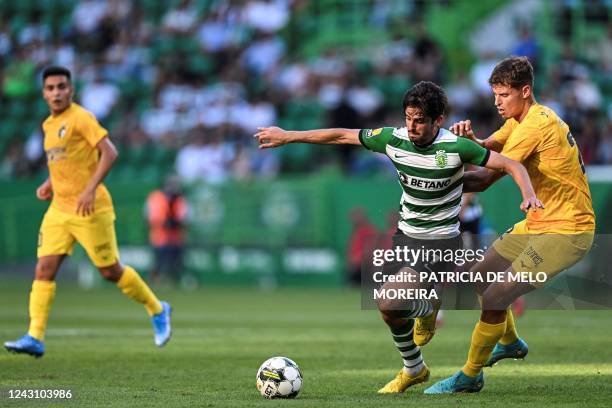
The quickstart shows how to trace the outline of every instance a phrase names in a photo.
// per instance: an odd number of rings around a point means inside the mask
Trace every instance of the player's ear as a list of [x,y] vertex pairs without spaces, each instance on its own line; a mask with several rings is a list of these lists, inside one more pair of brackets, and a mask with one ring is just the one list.
[[532,89],[531,85],[524,85],[521,89],[521,94],[523,99],[528,99],[531,97],[532,93]]
[[433,121],[434,125],[439,128],[441,127],[444,120],[444,116],[442,115],[441,115]]

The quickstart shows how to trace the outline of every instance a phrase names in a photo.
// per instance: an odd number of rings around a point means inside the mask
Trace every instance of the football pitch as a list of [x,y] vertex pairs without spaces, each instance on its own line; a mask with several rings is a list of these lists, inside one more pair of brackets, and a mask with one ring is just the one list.
[[[529,311],[517,321],[519,334],[529,342],[530,351],[526,361],[505,361],[485,371],[485,387],[481,393],[444,396],[423,395],[424,385],[418,385],[399,395],[377,395],[376,391],[396,374],[401,366],[401,360],[382,321],[374,311],[361,311],[359,292],[345,289],[282,289],[267,291],[249,288],[207,288],[192,292],[157,290],[161,297],[173,305],[173,338],[164,349],[154,347],[149,321],[143,308],[124,297],[112,287],[86,291],[59,284],[52,311],[46,341],[46,354],[41,360],[0,350],[0,406],[125,406],[168,407],[181,406],[216,407],[345,407],[508,406],[610,406],[612,399],[612,311]],[[422,352],[433,374],[428,385],[457,371],[465,360],[471,332],[478,315],[476,311],[450,311],[444,315],[444,325]],[[258,367],[267,358],[276,355],[288,356],[298,362],[304,377],[304,386],[296,400],[264,400],[255,389],[255,375]],[[28,282],[4,284],[0,287],[0,341],[13,340],[26,330]],[[70,400],[16,400],[8,398],[8,389],[69,389],[74,397]]]

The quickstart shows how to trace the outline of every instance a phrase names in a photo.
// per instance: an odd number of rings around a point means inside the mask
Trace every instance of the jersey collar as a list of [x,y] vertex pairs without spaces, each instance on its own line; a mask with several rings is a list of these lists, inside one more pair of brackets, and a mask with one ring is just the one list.
[[411,142],[416,149],[424,150],[428,148],[432,145],[440,138],[443,133],[443,130],[445,129],[439,128],[437,133],[435,137],[427,144],[422,145],[418,145],[411,141]]

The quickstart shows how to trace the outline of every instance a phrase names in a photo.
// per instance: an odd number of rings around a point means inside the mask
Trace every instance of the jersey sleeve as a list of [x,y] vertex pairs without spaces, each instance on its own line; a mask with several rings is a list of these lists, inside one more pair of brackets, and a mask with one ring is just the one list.
[[539,137],[539,131],[536,127],[530,126],[522,126],[516,129],[512,137],[503,147],[501,154],[509,158],[522,163],[531,155],[535,152],[542,141],[541,137]]
[[490,155],[490,150],[483,147],[479,145],[471,140],[464,138],[459,137],[457,140],[458,148],[458,152],[463,163],[468,163],[483,167],[488,162]]
[[359,140],[363,146],[370,150],[381,153],[385,153],[386,149],[386,146],[393,137],[393,132],[395,128],[391,127],[384,127],[386,128],[370,129],[361,129],[359,133]]
[[506,120],[503,126],[495,132],[492,134],[493,139],[503,145],[504,145],[517,124],[516,120],[510,119]]
[[78,128],[81,134],[86,141],[94,148],[100,141],[102,139],[108,135],[108,131],[100,125],[94,115],[89,112],[84,111],[80,114],[78,118]]

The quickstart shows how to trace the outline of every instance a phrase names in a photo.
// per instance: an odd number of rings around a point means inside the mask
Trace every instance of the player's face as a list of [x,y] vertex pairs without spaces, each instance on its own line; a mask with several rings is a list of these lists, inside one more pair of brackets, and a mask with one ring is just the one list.
[[531,93],[531,87],[527,85],[519,89],[514,88],[508,85],[498,84],[491,85],[494,96],[494,102],[499,114],[503,119],[516,118],[520,118],[523,114]]
[[71,83],[65,75],[54,75],[46,78],[43,84],[43,96],[48,105],[51,112],[55,114],[60,113],[67,109],[70,105],[72,97],[72,87]]
[[407,107],[405,111],[405,121],[409,139],[414,143],[418,145],[424,145],[430,143],[436,136],[441,125],[442,117],[434,120],[424,115],[421,109],[412,107]]

